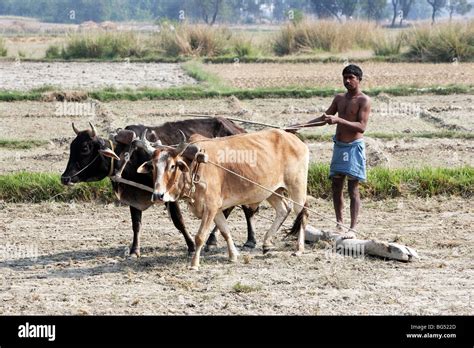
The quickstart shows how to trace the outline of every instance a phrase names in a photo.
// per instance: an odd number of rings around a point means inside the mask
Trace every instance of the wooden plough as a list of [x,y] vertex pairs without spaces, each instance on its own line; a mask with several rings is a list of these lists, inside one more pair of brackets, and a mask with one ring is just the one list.
[[354,239],[342,239],[340,234],[334,232],[318,230],[313,227],[308,225],[305,231],[305,240],[308,242],[312,242],[325,241],[333,244],[333,250],[338,254],[346,256],[360,257],[364,255],[376,256],[378,257],[406,262],[415,261],[420,259],[417,253],[414,249],[397,243],[372,240]]

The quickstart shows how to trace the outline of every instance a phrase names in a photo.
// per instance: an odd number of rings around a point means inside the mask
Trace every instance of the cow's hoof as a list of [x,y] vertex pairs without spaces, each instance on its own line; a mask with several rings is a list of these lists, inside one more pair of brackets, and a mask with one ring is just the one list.
[[130,254],[128,258],[131,259],[138,259],[140,256],[140,251],[136,250],[132,250],[131,249]]
[[238,261],[238,257],[236,256],[232,257],[229,257],[229,262],[234,263],[236,263]]
[[274,250],[275,250],[275,248],[271,246],[264,246],[263,249],[263,254],[265,255],[269,253]]
[[199,266],[190,266],[189,269],[193,271],[198,271],[199,270]]
[[301,251],[298,251],[294,252],[290,255],[297,257],[299,257],[303,255],[303,252]]
[[255,248],[256,246],[256,242],[252,241],[248,241],[243,245],[243,249],[246,250],[250,250]]

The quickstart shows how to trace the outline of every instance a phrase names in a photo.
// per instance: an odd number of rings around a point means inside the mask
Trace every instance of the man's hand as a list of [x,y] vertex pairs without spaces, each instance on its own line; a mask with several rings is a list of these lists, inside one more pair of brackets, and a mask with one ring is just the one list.
[[325,115],[324,120],[327,124],[335,124],[339,123],[339,118],[338,116],[330,115]]

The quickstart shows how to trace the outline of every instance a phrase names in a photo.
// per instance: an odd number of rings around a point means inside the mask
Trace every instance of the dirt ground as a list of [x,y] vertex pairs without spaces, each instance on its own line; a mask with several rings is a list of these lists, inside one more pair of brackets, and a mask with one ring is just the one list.
[[[4,139],[28,140],[26,139],[43,140],[47,144],[26,150],[0,148],[0,174],[24,170],[39,172],[50,171],[61,173],[65,168],[69,153],[69,145],[74,137],[70,122],[75,122],[79,128],[87,128],[89,120],[95,124],[103,136],[107,137],[108,131],[130,124],[158,125],[167,121],[193,118],[188,114],[205,114],[231,117],[282,126],[305,121],[317,116],[331,103],[331,98],[239,100],[233,97],[224,99],[185,101],[122,101],[103,103],[91,100],[79,104],[47,102],[26,102],[0,103],[0,133]],[[367,147],[369,165],[383,165],[391,167],[414,167],[431,166],[450,167],[466,165],[474,166],[474,141],[465,139],[426,138],[398,139],[391,140],[370,138],[370,133],[381,133],[406,135],[418,132],[440,132],[452,129],[470,133],[474,128],[474,121],[471,116],[473,109],[471,95],[428,96],[396,97],[381,96],[373,99],[373,110],[368,128]],[[311,161],[329,163],[332,152],[332,141],[320,141],[308,140],[308,145],[311,151]],[[87,106],[87,113],[70,115],[63,113],[65,105]],[[334,134],[334,127],[326,126],[305,131],[304,134]],[[245,124],[245,128],[251,131],[262,128]]]
[[[297,315],[436,314],[469,315],[473,313],[472,287],[474,274],[472,226],[474,222],[473,206],[458,198],[439,197],[430,199],[401,199],[370,202],[364,200],[360,229],[366,237],[399,242],[416,248],[421,257],[419,262],[403,263],[372,258],[353,258],[336,255],[326,244],[307,245],[305,254],[298,258],[291,255],[296,242],[284,240],[281,230],[276,239],[278,250],[271,255],[261,255],[261,242],[268,222],[259,216],[273,217],[271,209],[263,209],[256,221],[258,244],[256,251],[242,251],[237,264],[227,262],[227,249],[219,235],[219,246],[204,256],[199,272],[189,270],[184,240],[172,225],[162,207],[155,207],[145,212],[142,239],[142,257],[137,260],[128,260],[126,255],[131,238],[131,232],[128,208],[94,204],[3,204],[0,209],[0,227],[3,243],[14,245],[17,254],[3,252],[1,267],[0,314],[68,314],[77,315],[110,314],[184,314]],[[231,215],[230,224],[236,245],[242,245],[246,235],[243,213],[239,210]],[[186,209],[184,215],[188,229],[194,234],[199,224]],[[325,212],[331,212],[330,201],[316,200],[311,206]],[[310,220],[311,225],[324,229],[332,227],[330,223],[313,216]],[[20,253],[30,249],[30,254]]]
[[4,61],[0,63],[1,89],[10,90],[28,90],[45,86],[57,86],[63,89],[97,89],[109,87],[118,88],[135,88],[144,87],[163,88],[194,84],[195,80],[188,76],[178,64],[152,63],[130,63],[126,61],[113,63],[80,63],[76,62],[70,63],[66,62],[56,63],[24,62],[20,60],[12,62]]
[[[328,87],[342,87],[341,71],[348,62],[342,63],[282,64],[209,64],[205,66],[206,70],[219,75],[232,86],[243,88],[287,86]],[[359,64],[364,72],[363,87],[367,88],[380,87],[391,87],[399,85],[429,86],[431,85],[440,86],[452,84],[468,84],[474,82],[474,63],[424,64],[365,62]]]

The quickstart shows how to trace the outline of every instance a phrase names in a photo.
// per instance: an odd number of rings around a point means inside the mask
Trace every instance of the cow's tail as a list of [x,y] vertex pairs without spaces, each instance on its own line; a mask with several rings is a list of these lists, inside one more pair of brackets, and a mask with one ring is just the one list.
[[304,205],[303,209],[300,211],[295,220],[292,227],[288,233],[287,232],[287,237],[292,236],[297,237],[301,228],[305,229],[307,225],[309,215],[308,212],[307,208],[308,206],[307,201]]

